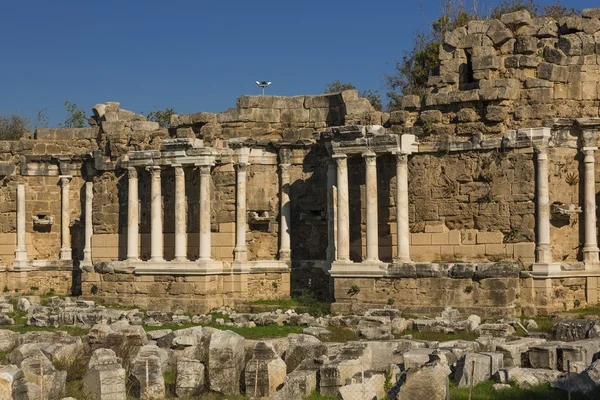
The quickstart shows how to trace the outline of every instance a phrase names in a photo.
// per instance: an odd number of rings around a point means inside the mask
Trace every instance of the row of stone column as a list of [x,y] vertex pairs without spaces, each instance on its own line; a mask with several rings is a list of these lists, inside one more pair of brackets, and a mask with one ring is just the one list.
[[[337,226],[330,226],[330,242],[335,242],[335,252],[331,245],[328,249],[328,258],[343,262],[350,262],[350,231],[349,198],[347,154],[335,154],[333,157],[336,163],[337,181],[333,184],[333,176],[328,175],[328,181],[337,187]],[[396,207],[397,249],[396,262],[410,262],[410,241],[409,218],[408,189],[408,155],[399,151],[396,155],[397,161]],[[365,262],[379,262],[377,180],[376,153],[369,151],[361,155],[365,159],[366,217],[366,255]]]
[[[26,269],[28,258],[26,244],[26,197],[24,184],[17,184],[17,222],[16,226],[17,234],[17,242],[15,252],[15,261],[14,266],[18,269]],[[72,176],[59,176],[61,188],[61,239],[60,260],[67,261],[72,260],[72,253],[70,227],[70,203],[69,199],[70,183]],[[93,182],[85,182],[85,216],[83,264],[91,264],[92,245],[91,241],[93,232],[92,222]]]
[[[536,197],[537,201],[536,220],[537,229],[536,242],[536,263],[549,265],[553,263],[550,229],[550,220],[551,214],[550,205],[547,144],[542,144],[535,147],[537,155],[536,172]],[[584,262],[591,264],[599,264],[599,253],[596,222],[596,198],[595,175],[595,160],[594,153],[597,147],[582,147],[584,171],[584,239],[583,254]],[[556,267],[557,272],[560,267]]]
[[[239,161],[235,164],[236,172],[236,229],[234,253],[234,260],[242,262],[247,261],[246,231],[247,225],[246,188],[248,159],[247,154],[242,154]],[[211,251],[211,197],[210,193],[211,181],[211,165],[199,165],[200,178],[199,195],[199,262],[212,260]],[[161,178],[161,166],[150,166],[145,168],[150,172],[151,178],[151,256],[150,261],[157,262],[164,262]],[[170,165],[175,171],[175,256],[174,261],[187,261],[185,174],[183,165],[179,164]],[[128,218],[127,259],[131,261],[139,261],[139,215],[138,172],[136,167],[128,167]],[[290,228],[291,210],[289,194],[289,164],[280,164],[281,188],[281,212],[279,260],[289,260],[291,251],[290,244]]]

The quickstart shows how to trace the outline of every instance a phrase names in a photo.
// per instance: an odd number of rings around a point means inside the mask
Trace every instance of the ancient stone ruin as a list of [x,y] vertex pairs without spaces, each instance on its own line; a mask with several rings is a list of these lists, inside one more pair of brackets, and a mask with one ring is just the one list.
[[241,96],[235,108],[219,113],[174,114],[169,130],[112,102],[95,105],[88,129],[37,129],[31,138],[0,142],[2,185],[0,189],[0,254],[4,262],[0,282],[7,292],[72,294],[151,309],[180,309],[196,313],[257,300],[288,298],[292,289],[307,289],[334,300],[337,313],[357,312],[386,304],[409,311],[440,311],[447,305],[484,315],[545,314],[599,302],[598,281],[600,274],[596,200],[598,175],[595,168],[600,128],[600,12],[594,8],[577,17],[533,18],[526,10],[504,15],[499,20],[475,21],[446,34],[441,50],[439,74],[430,78],[428,94],[403,98],[403,111],[378,112],[354,91],[312,96]]

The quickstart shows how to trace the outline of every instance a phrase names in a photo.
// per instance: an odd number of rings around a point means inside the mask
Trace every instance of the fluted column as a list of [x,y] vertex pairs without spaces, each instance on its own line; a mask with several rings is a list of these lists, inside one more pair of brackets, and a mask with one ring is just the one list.
[[236,238],[234,252],[234,257],[235,261],[247,261],[247,249],[246,240],[247,218],[246,192],[247,176],[247,161],[239,160],[235,166],[237,174],[236,177]]
[[366,177],[365,181],[366,201],[366,261],[379,261],[378,248],[378,219],[377,186],[376,155],[374,152],[367,152],[362,155],[365,160],[365,169]]
[[85,183],[85,232],[84,243],[83,258],[83,262],[87,264],[91,264],[92,258],[92,240],[93,230],[92,219],[93,197],[93,182],[89,181]]
[[396,204],[397,254],[396,259],[398,263],[411,262],[410,255],[410,239],[409,216],[408,180],[408,154],[397,153],[396,190]]
[[328,232],[328,244],[326,252],[328,262],[333,262],[336,257],[336,240],[335,211],[335,197],[336,175],[336,164],[332,161],[328,162],[327,177],[327,204]]
[[60,176],[61,188],[61,241],[60,260],[72,260],[72,254],[70,232],[70,210],[69,193],[71,176],[64,175],[66,176]]
[[27,262],[26,235],[26,209],[25,188],[25,184],[18,184],[17,189],[17,227],[16,225],[17,233],[17,245],[15,251],[15,264],[23,264]]
[[211,207],[210,203],[211,167],[210,165],[199,165],[200,175],[200,216],[199,253],[199,261],[206,261],[211,260]]
[[163,244],[163,232],[162,209],[161,176],[161,166],[151,166],[146,168],[151,173],[151,257],[150,261],[156,262],[160,262],[164,261]]
[[175,250],[174,259],[179,262],[187,260],[186,233],[186,212],[185,189],[185,174],[183,166],[179,164],[174,164],[175,181]]
[[349,208],[348,179],[347,156],[344,154],[334,156],[337,166],[337,256],[336,260],[341,261],[350,261],[350,247],[349,224]]
[[537,172],[536,182],[537,196],[537,209],[536,216],[537,228],[536,259],[537,263],[552,263],[552,250],[550,236],[550,212],[549,191],[548,168],[548,157],[546,145],[536,146],[537,158],[536,168]]
[[598,149],[597,147],[583,147],[584,159],[584,214],[585,234],[583,251],[584,261],[588,263],[599,263],[599,251],[597,238],[596,221],[596,200],[595,177],[595,162],[594,151]]
[[128,170],[128,221],[127,228],[127,259],[131,261],[137,261],[139,257],[139,213],[138,209],[139,205],[138,192],[138,173],[136,167],[129,167]]

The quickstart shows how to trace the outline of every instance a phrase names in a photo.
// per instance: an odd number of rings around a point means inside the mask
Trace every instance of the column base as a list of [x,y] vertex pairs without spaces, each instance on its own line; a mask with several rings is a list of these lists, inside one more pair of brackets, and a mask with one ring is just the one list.
[[26,272],[33,270],[32,269],[31,265],[28,260],[14,260],[12,264],[12,269],[13,271]]
[[583,250],[583,260],[587,269],[589,264],[589,266],[591,266],[595,264],[599,264],[600,262],[599,255],[599,251],[598,247],[584,247]]
[[247,261],[247,249],[235,249],[234,247],[234,260],[238,262],[243,262]]
[[553,263],[552,256],[552,248],[551,246],[546,244],[547,245],[538,245],[535,250],[536,258],[537,259],[539,264],[551,264]]
[[60,251],[60,260],[64,260],[67,261],[72,260],[72,249],[70,248],[62,248]]
[[329,272],[330,276],[335,277],[382,277],[386,275],[388,267],[388,264],[380,261],[365,261],[358,263],[353,262],[349,260],[337,260],[332,263]]
[[537,276],[545,276],[560,275],[562,271],[561,267],[561,263],[534,263],[532,266],[532,275]]
[[291,250],[280,250],[278,254],[278,259],[281,260],[290,260],[291,258]]

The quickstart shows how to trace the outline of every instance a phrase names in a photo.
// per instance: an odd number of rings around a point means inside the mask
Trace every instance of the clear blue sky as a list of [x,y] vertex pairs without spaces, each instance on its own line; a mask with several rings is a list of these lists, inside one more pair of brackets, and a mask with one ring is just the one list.
[[[160,1],[106,0],[101,2],[65,0],[4,0],[2,5],[0,79],[0,115],[16,113],[35,119],[36,109],[47,108],[51,127],[66,119],[63,104],[66,100],[76,103],[90,113],[93,104],[119,100],[123,108],[138,112],[174,107],[180,114],[202,111],[219,112],[235,106],[235,99],[241,95],[260,93],[253,81],[265,79],[274,82],[266,93],[274,95],[321,94],[327,83],[336,80],[351,82],[360,89],[383,90],[383,75],[393,69],[394,63],[410,45],[413,32],[427,27],[416,0],[359,1],[355,0],[253,1]],[[425,10],[431,20],[437,16],[438,0],[424,0]],[[600,5],[590,0],[570,0],[562,2],[578,9]],[[542,0],[541,5],[555,2]]]

